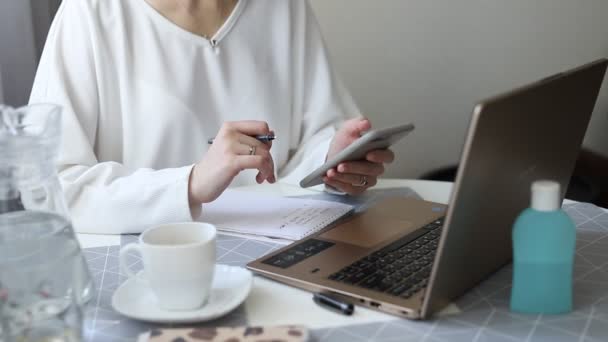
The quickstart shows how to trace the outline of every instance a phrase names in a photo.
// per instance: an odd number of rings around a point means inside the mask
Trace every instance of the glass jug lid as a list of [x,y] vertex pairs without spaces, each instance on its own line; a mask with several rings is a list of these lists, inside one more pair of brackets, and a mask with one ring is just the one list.
[[37,104],[15,109],[11,107],[0,105],[0,214],[14,211],[32,209],[50,211],[55,211],[62,215],[67,216],[57,178],[54,162],[57,155],[60,141],[61,117],[61,107],[50,104]]
[[11,107],[0,105],[0,165],[6,166],[17,165],[24,163],[39,163],[54,159],[57,154],[60,137],[61,111],[59,106],[50,104],[38,104],[15,109]]

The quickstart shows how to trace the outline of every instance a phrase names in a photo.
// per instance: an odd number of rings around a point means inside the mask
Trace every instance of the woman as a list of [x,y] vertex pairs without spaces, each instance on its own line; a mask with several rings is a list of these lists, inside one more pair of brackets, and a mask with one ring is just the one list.
[[[299,0],[64,0],[51,28],[35,80],[30,102],[51,102],[63,105],[63,139],[59,162],[59,174],[76,229],[82,232],[109,233],[138,232],[152,224],[197,219],[205,203],[213,201],[230,185],[282,181],[294,183],[350,144],[363,132],[371,128],[370,121],[360,118],[343,121],[348,117],[359,117],[358,110],[332,69],[315,19],[308,2]],[[357,194],[374,185],[394,155],[389,149],[368,153],[367,160],[345,163],[328,172],[324,180],[327,186],[349,194]],[[276,133],[274,144],[262,143],[251,136]],[[208,145],[207,140],[214,137],[213,145]]]

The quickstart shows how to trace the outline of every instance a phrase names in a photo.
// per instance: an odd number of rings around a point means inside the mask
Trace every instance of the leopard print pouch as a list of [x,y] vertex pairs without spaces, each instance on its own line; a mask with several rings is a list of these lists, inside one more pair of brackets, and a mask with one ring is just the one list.
[[156,329],[144,334],[139,338],[139,342],[204,342],[206,341],[215,342],[307,342],[309,336],[308,331],[305,327],[299,326],[275,326],[267,327],[242,327],[194,328],[166,329]]

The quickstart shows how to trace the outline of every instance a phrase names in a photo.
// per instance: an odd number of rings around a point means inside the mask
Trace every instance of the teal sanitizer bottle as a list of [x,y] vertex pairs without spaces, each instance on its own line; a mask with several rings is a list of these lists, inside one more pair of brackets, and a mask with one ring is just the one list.
[[513,229],[513,283],[510,306],[512,311],[524,313],[533,313],[556,314],[572,311],[572,280],[576,234],[574,224],[568,215],[561,209],[560,196],[560,185],[556,181],[535,181],[532,185],[531,207],[523,211],[516,220]]

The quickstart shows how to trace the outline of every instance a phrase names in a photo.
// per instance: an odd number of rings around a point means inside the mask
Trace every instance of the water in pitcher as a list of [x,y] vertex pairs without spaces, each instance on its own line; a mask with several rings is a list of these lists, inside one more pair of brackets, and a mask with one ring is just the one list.
[[72,227],[54,162],[58,153],[61,133],[61,107],[49,104],[39,104],[16,109],[0,105],[0,342],[23,341],[80,341],[82,336],[82,311],[84,304],[92,295],[93,285],[89,271]]
[[60,216],[51,213],[18,211],[4,216],[5,224],[0,229],[0,311],[3,323],[2,331],[7,341],[79,341],[81,336],[82,314],[83,306],[88,290],[91,286],[87,270],[82,257],[78,243],[74,236],[70,223]]

